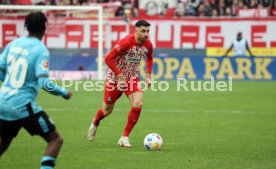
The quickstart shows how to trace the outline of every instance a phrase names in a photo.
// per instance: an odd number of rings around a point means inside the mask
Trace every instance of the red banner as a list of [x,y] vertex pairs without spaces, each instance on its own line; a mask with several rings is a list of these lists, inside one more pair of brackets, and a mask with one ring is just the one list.
[[[203,49],[209,47],[229,47],[234,39],[235,39],[238,32],[242,32],[244,37],[252,47],[264,47],[268,48],[272,47],[276,47],[276,33],[275,29],[276,25],[276,21],[275,17],[270,19],[197,19],[175,20],[148,20],[151,23],[150,38],[155,48],[194,49]],[[67,19],[62,22],[60,21],[55,32],[53,34],[52,27],[48,27],[47,32],[44,38],[44,42],[48,48],[97,48],[98,44],[98,29],[97,20],[89,20],[83,19],[79,20],[73,19]],[[130,24],[122,20],[109,20],[104,22],[104,48],[111,48],[120,39],[130,33],[134,33],[134,25],[136,20],[131,21]],[[0,19],[0,47],[2,47],[14,39],[22,35],[28,34],[24,28],[24,20],[20,19],[16,20],[10,20]]]

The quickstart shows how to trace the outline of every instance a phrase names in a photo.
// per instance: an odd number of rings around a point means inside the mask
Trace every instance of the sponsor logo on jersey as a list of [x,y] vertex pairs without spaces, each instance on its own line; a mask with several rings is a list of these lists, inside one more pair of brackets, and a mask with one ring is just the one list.
[[107,99],[109,103],[112,102],[112,97],[108,97],[108,99]]
[[118,53],[120,51],[121,47],[118,43],[117,46],[116,44],[114,48],[117,49]]
[[44,60],[40,63],[42,63],[41,66],[42,70],[48,70],[49,68],[49,62],[46,60]]
[[129,62],[139,62],[143,59],[141,58],[127,58],[126,61]]

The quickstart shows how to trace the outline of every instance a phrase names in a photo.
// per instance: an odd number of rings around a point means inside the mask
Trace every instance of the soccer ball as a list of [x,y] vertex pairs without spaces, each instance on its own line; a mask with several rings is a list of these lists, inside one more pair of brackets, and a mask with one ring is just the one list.
[[144,140],[144,145],[147,150],[159,150],[161,148],[163,141],[162,137],[159,134],[155,133],[151,133],[147,135]]

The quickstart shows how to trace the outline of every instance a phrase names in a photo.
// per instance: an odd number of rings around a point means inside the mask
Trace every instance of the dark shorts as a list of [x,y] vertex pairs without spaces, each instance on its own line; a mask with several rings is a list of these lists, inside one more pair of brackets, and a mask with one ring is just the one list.
[[0,119],[0,137],[4,138],[7,137],[16,137],[16,136],[21,128],[22,127],[26,129],[31,135],[40,135],[42,136],[51,132],[54,130],[55,130],[55,126],[50,120],[46,113],[43,111],[39,112],[34,114],[31,108],[31,105],[29,104],[28,103],[27,107],[30,115],[27,117],[19,120],[13,121],[8,121]]

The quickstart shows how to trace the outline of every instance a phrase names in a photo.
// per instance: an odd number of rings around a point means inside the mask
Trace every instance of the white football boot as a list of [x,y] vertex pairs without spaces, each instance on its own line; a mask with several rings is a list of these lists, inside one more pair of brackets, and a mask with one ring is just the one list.
[[94,118],[89,128],[87,135],[88,140],[93,141],[95,138],[97,129],[97,125],[96,127],[93,122],[94,122]]
[[132,146],[129,141],[129,138],[126,136],[121,136],[121,137],[118,142],[119,145],[123,147],[131,148]]

